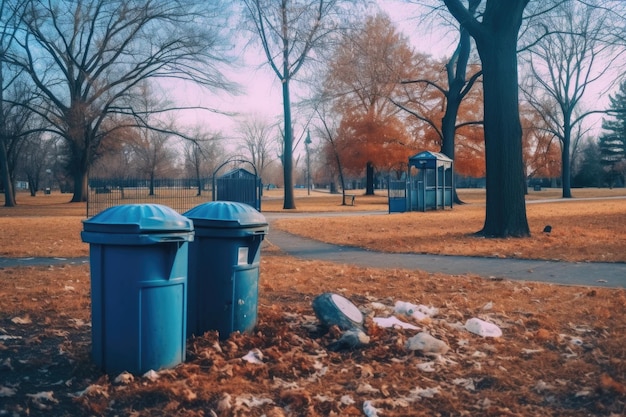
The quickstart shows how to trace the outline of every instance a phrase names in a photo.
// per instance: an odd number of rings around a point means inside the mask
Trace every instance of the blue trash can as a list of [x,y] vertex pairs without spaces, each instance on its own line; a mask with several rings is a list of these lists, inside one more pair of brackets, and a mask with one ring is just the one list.
[[106,372],[112,374],[126,371],[136,374],[142,374],[150,370],[173,367],[185,361],[186,339],[186,330],[188,243],[193,240],[193,223],[168,207],[156,204],[130,204],[112,207],[83,222],[82,240],[90,244],[91,294],[92,308],[92,355],[94,362]]
[[216,201],[202,204],[182,214],[193,221],[195,233],[194,241],[190,245],[189,250],[187,334],[199,336],[210,330],[217,330],[221,339],[228,338],[232,332],[248,332],[254,329],[257,319],[259,272],[261,243],[268,231],[268,224],[264,216],[252,206],[238,202]]

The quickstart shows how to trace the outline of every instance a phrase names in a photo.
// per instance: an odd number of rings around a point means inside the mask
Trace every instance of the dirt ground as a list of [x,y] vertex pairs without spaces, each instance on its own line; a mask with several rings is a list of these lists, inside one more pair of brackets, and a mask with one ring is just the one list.
[[[266,238],[261,255],[257,326],[252,334],[234,334],[222,341],[215,332],[188,339],[185,364],[147,375],[105,375],[91,361],[90,294],[89,265],[65,265],[0,269],[0,416],[279,416],[626,416],[626,290],[563,286],[504,280],[487,280],[473,276],[453,276],[398,269],[362,268],[296,259],[285,255]],[[0,208],[0,256],[85,256],[87,246],[80,241],[81,215],[79,205],[43,205],[39,207],[23,206],[16,210]],[[339,293],[352,301],[366,315],[365,328],[370,343],[357,348],[334,351],[329,348],[341,335],[341,331],[321,327],[310,303],[323,292]],[[546,218],[529,214],[533,235],[549,242],[570,239],[571,235],[561,235],[565,213]],[[358,234],[412,240],[383,222],[392,216],[377,215],[348,227],[372,231]],[[591,247],[601,243],[612,252],[607,234],[615,224],[606,228],[603,219],[612,218],[603,208],[613,199],[596,202],[598,237],[588,238],[590,261],[599,261]],[[476,317],[499,326],[501,337],[481,337],[464,329],[466,321]],[[439,353],[409,349],[412,338],[424,331],[446,345]],[[431,315],[422,319],[394,313],[395,302],[404,301],[431,308]],[[418,329],[382,328],[374,323],[374,318],[394,316]],[[468,232],[476,227],[467,205],[445,214],[460,213],[458,222],[468,222]],[[505,242],[487,240],[493,253],[512,256]],[[317,235],[326,236],[339,225],[325,220]],[[555,230],[549,237],[535,230],[550,222]],[[553,203],[539,211],[547,214],[564,203]],[[417,222],[411,213],[395,219]],[[244,360],[255,351],[259,364]],[[624,219],[625,210],[617,207],[616,218]],[[579,215],[582,207],[568,210],[570,215]],[[578,224],[590,215],[582,215],[570,224]],[[623,236],[623,229],[616,229],[613,234]],[[337,204],[325,204],[334,211]],[[280,225],[289,228],[292,220]]]

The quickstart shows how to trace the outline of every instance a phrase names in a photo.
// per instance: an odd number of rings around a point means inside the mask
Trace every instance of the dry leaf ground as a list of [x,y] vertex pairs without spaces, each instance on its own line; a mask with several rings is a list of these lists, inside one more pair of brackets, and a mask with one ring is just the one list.
[[[88,266],[21,267],[0,269],[0,415],[209,416],[362,416],[369,405],[381,416],[616,416],[626,414],[626,291],[617,289],[558,286],[527,282],[491,281],[472,276],[451,276],[406,270],[366,268],[294,259],[267,243],[262,248],[258,324],[253,335],[234,335],[221,342],[213,332],[187,341],[187,361],[173,370],[161,371],[156,381],[136,376],[121,383],[95,369],[90,359],[90,299]],[[87,247],[80,242],[80,205],[55,206],[34,208],[0,209],[0,256],[85,256]],[[354,351],[331,352],[326,348],[339,334],[319,328],[311,307],[312,298],[327,290],[347,296],[366,313],[370,345]],[[371,316],[388,316],[396,300],[436,307],[440,313],[421,322],[402,317],[451,346],[447,354],[435,358],[405,349],[405,343],[417,331],[379,328],[372,323]],[[436,217],[440,213],[412,213],[404,215],[374,216],[352,226],[367,231],[356,236],[401,234],[383,221],[390,218],[418,221],[418,214]],[[474,316],[496,323],[503,331],[502,338],[483,338],[461,329],[463,323]],[[256,347],[263,355],[263,364],[248,364],[240,358]],[[491,251],[513,257],[502,242],[493,242]],[[463,206],[444,213],[452,232],[461,225],[448,219]],[[331,234],[326,228],[339,225],[324,222],[318,229],[319,237]],[[610,216],[603,211],[597,220],[599,234],[607,233],[601,220]],[[314,210],[337,209],[336,203],[317,203]],[[565,214],[554,216],[555,236]],[[543,218],[529,216],[531,223],[545,223]],[[299,199],[300,211],[308,204]],[[449,242],[470,238],[463,235]],[[586,215],[572,222],[578,225]],[[568,212],[577,215],[582,208]],[[24,235],[25,228],[34,230]],[[541,212],[548,213],[549,204]]]

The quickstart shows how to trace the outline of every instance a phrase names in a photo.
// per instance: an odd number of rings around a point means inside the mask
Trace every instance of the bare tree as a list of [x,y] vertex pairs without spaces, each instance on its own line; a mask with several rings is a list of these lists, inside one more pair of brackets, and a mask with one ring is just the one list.
[[9,62],[22,68],[30,77],[43,99],[39,106],[30,107],[47,120],[49,131],[63,138],[70,152],[68,168],[74,180],[74,193],[72,201],[85,201],[87,197],[87,181],[89,170],[105,137],[120,126],[105,123],[115,113],[131,114],[141,120],[142,113],[135,112],[129,99],[135,94],[134,88],[142,79],[169,78],[188,80],[211,89],[220,89],[227,86],[219,65],[226,61],[228,45],[222,38],[222,29],[228,26],[218,21],[225,7],[221,1],[169,0],[140,1],[136,0],[53,0],[37,1],[28,1],[27,12],[23,15],[24,35],[18,39],[19,48],[13,48],[8,56]]
[[215,169],[220,165],[222,156],[224,152],[220,143],[222,137],[220,133],[215,133],[203,132],[198,129],[195,134],[191,135],[196,139],[193,141],[186,141],[184,149],[184,162],[187,173],[192,175],[197,180],[197,196],[201,196],[204,186],[203,181],[211,176]]
[[263,178],[267,168],[274,160],[273,156],[275,153],[274,145],[275,126],[257,116],[250,116],[239,121],[237,128],[241,150],[244,156],[252,161],[259,176]]
[[525,237],[530,235],[525,206],[525,177],[522,156],[522,132],[519,113],[517,43],[523,15],[529,0],[486,0],[484,12],[477,17],[459,0],[442,0],[450,12],[475,40],[482,65],[484,92],[484,126],[485,136],[487,196],[485,222],[480,234],[487,237]]
[[624,48],[616,48],[612,41],[613,36],[610,29],[614,24],[611,20],[613,13],[590,3],[576,2],[567,2],[561,4],[549,14],[544,14],[534,28],[536,41],[532,44],[526,57],[534,82],[524,89],[526,98],[542,115],[550,133],[557,137],[561,144],[562,178],[562,198],[571,198],[571,159],[574,152],[573,146],[581,139],[574,135],[586,117],[601,110],[584,111],[581,107],[586,94],[594,83],[613,79],[611,72],[623,58],[625,52]]
[[34,132],[24,137],[23,145],[18,153],[18,171],[25,175],[28,181],[29,190],[31,196],[35,196],[38,191],[45,187],[51,187],[51,171],[54,165],[54,150],[56,139],[45,139],[41,138],[41,133]]
[[12,207],[16,205],[16,201],[10,164],[10,153],[9,148],[17,142],[20,138],[15,131],[11,132],[8,123],[9,114],[14,112],[17,107],[9,101],[18,101],[18,97],[7,97],[7,91],[13,84],[19,75],[19,73],[9,71],[6,64],[6,57],[14,42],[16,34],[19,28],[19,23],[20,15],[25,2],[20,0],[16,2],[5,0],[0,0],[0,113],[0,177],[5,196],[5,207]]
[[286,0],[244,0],[246,14],[253,27],[253,32],[261,44],[270,67],[282,84],[284,124],[283,168],[284,174],[284,209],[295,209],[295,203],[293,189],[293,150],[294,140],[292,120],[290,83],[315,51],[325,44],[332,33],[340,28],[340,22],[350,13],[354,14],[354,10],[347,7],[351,4],[352,0],[306,0],[302,1]]

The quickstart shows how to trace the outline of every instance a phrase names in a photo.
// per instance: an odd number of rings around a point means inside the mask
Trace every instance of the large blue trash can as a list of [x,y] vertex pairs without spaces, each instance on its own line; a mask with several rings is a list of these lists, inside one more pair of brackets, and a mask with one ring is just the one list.
[[92,308],[92,355],[94,362],[106,372],[112,374],[126,371],[136,374],[142,374],[152,369],[170,368],[184,362],[186,346],[186,330],[188,243],[193,240],[193,223],[168,207],[156,204],[130,204],[112,207],[83,222],[82,241],[90,243],[91,294]]
[[194,241],[190,245],[189,250],[187,334],[199,336],[210,330],[217,330],[221,339],[228,338],[232,332],[248,332],[254,329],[257,321],[259,274],[261,244],[268,230],[268,224],[264,216],[252,206],[243,203],[223,201],[216,201],[202,204],[182,214],[193,221],[195,233]]

